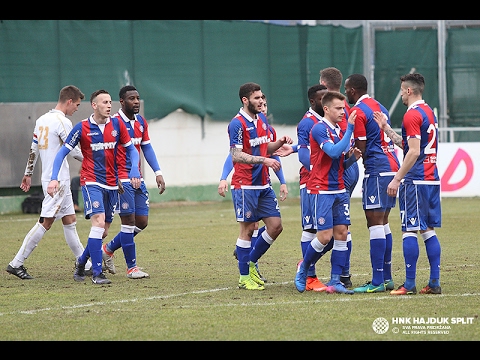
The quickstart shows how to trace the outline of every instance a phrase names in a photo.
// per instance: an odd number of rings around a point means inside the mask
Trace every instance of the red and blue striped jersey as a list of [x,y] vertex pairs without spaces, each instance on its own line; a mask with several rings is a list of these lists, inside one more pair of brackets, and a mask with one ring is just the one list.
[[311,153],[310,160],[311,166],[310,175],[307,182],[307,191],[312,194],[327,193],[336,193],[345,192],[345,186],[343,178],[344,168],[344,153],[337,159],[332,158],[322,150],[323,144],[329,142],[338,143],[343,137],[343,132],[337,124],[338,133],[326,120],[321,120],[312,127],[310,134],[310,145]]
[[440,179],[438,174],[438,170],[436,165],[437,161],[438,141],[438,124],[437,119],[433,111],[422,99],[414,103],[409,107],[404,115],[402,125],[402,132],[404,156],[408,153],[409,149],[408,143],[408,139],[412,138],[416,138],[420,140],[420,154],[415,163],[405,176],[405,182],[424,183],[433,181],[439,183]]
[[79,142],[82,153],[84,157],[80,173],[80,185],[97,185],[109,189],[118,189],[117,178],[117,166],[116,162],[117,150],[119,146],[129,146],[131,143],[131,139],[124,122],[119,120],[118,118],[110,117],[104,125],[98,125],[91,116],[75,125],[66,140],[65,144],[71,151]]
[[357,109],[357,115],[355,123],[354,138],[360,140],[366,140],[366,147],[363,156],[363,163],[365,170],[365,174],[378,176],[379,174],[394,173],[398,171],[400,165],[395,152],[393,141],[387,137],[383,130],[382,132],[373,117],[374,111],[382,111],[388,118],[389,125],[390,121],[388,110],[376,100],[367,95],[363,95],[357,102],[354,107],[351,108],[350,113]]
[[[148,122],[139,114],[135,114],[136,121],[132,121],[120,110],[112,116],[123,121],[130,135],[132,143],[140,154],[141,152],[141,146],[150,143],[150,140],[148,132]],[[131,162],[129,154],[124,147],[119,147],[117,151],[117,159],[118,175],[121,180],[129,179],[129,175],[131,168]],[[139,162],[138,166],[141,174],[141,161],[139,156]]]
[[[259,113],[256,120],[253,119],[241,109],[237,115],[231,121],[228,126],[228,132],[230,140],[230,148],[235,147],[250,155],[268,157],[267,149],[268,143],[272,141],[272,135],[266,118],[263,113]],[[270,186],[270,181],[268,167],[262,164],[247,164],[234,162],[234,171],[231,182],[231,187],[235,189],[255,189],[266,188]]]
[[[298,148],[308,148],[310,152],[310,132],[313,126],[321,120],[321,116],[310,108],[304,115],[303,117],[297,125],[297,132]],[[300,178],[299,181],[300,186],[307,183],[310,173],[310,169],[306,169],[303,163],[299,171]]]

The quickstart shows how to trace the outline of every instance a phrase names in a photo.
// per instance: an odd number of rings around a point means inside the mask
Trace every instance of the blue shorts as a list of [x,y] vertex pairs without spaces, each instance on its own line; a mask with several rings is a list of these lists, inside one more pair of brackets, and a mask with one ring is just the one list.
[[113,219],[118,203],[118,190],[109,190],[104,188],[97,185],[83,185],[82,188],[82,193],[84,201],[84,210],[85,218],[88,219],[93,215],[101,213],[105,213],[105,221],[111,223]]
[[385,210],[393,208],[396,206],[396,197],[392,197],[387,194],[388,185],[391,181],[395,175],[388,175],[384,176],[376,175],[375,176],[369,175],[365,175],[363,180],[362,197],[362,205],[364,210],[378,209],[379,210]]
[[270,187],[263,189],[232,189],[232,199],[237,222],[257,222],[264,218],[273,217],[281,217],[277,198],[274,190]]
[[343,177],[345,185],[347,192],[349,192],[350,196],[351,196],[356,186],[359,179],[359,169],[358,162],[355,162],[347,168],[344,172]]
[[337,225],[350,225],[350,197],[348,192],[342,192],[344,193],[324,194],[309,194],[311,204],[313,205],[314,228],[318,231],[330,229]]
[[300,188],[300,204],[302,220],[302,229],[305,230],[314,229],[314,220],[312,214],[312,207],[310,203],[310,196],[307,192],[306,186],[302,188]]
[[122,182],[124,193],[119,195],[119,212],[120,216],[129,215],[131,214],[148,216],[149,212],[149,194],[145,185],[144,181],[142,181],[140,186],[138,189],[134,189],[129,181],[127,182]]
[[441,227],[441,208],[440,185],[430,185],[422,184],[402,183],[399,188],[399,205],[402,231],[412,231],[427,230],[428,227],[433,228],[437,228]]

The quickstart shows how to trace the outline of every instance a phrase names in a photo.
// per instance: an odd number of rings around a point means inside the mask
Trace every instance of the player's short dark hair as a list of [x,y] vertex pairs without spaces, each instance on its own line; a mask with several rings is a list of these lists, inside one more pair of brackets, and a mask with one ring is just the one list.
[[367,92],[368,84],[367,80],[365,76],[361,74],[353,74],[348,77],[349,85],[352,88],[360,92]]
[[251,94],[252,94],[256,91],[260,91],[261,89],[260,85],[256,83],[252,82],[248,82],[240,86],[239,93],[239,97],[242,103],[243,103],[242,100],[243,97],[249,98]]
[[418,95],[423,93],[425,85],[425,81],[424,76],[418,73],[414,73],[412,74],[407,74],[400,77],[400,81],[408,83],[409,87],[411,87],[412,90],[414,94]]
[[109,94],[109,92],[103,89],[99,89],[101,90],[97,90],[92,93],[90,97],[90,102],[93,103],[93,101],[98,95],[103,94]]
[[137,91],[136,87],[132,85],[127,85],[123,87],[122,87],[119,92],[119,99],[124,99],[125,94],[129,91]]
[[307,95],[309,100],[314,99],[315,95],[318,91],[327,90],[327,88],[325,85],[321,84],[315,84],[308,89]]

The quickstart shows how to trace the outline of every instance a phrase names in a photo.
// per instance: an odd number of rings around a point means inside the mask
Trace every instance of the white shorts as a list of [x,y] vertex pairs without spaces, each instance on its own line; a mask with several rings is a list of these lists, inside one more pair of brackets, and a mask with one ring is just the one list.
[[67,181],[59,181],[59,191],[55,194],[53,198],[47,193],[47,189],[49,182],[42,182],[42,187],[44,195],[40,217],[53,218],[60,219],[66,215],[71,215],[75,213],[72,195],[70,185],[70,180]]

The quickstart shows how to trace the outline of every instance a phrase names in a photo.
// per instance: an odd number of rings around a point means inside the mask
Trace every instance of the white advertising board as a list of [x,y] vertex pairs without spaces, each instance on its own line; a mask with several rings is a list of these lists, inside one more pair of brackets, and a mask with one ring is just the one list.
[[[437,164],[441,181],[441,187],[442,197],[465,197],[480,196],[480,173],[476,171],[480,169],[480,143],[439,143]],[[352,196],[357,197],[361,197],[361,192],[364,168],[361,160],[359,160],[360,178],[354,191]],[[401,164],[403,159],[403,153],[401,149],[397,149],[397,155]]]

